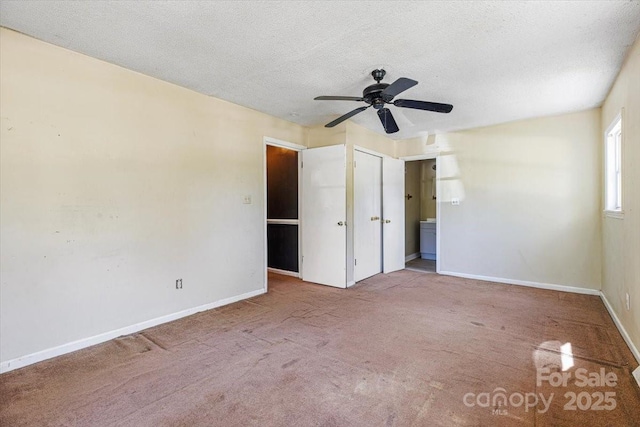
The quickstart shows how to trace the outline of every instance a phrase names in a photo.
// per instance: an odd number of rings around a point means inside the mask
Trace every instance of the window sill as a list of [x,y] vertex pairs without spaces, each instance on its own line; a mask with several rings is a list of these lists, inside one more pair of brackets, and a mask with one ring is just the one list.
[[624,219],[624,212],[622,211],[614,211],[607,210],[603,211],[605,217],[619,219]]

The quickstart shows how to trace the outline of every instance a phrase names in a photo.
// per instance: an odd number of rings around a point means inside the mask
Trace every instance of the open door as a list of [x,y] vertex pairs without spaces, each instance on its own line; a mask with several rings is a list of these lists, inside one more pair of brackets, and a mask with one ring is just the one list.
[[302,204],[301,208],[302,234],[302,279],[307,281],[346,289],[346,146],[340,145],[306,150],[302,151]]
[[405,233],[404,192],[404,161],[402,160],[385,157],[383,160],[383,220],[383,272],[388,273],[405,268]]

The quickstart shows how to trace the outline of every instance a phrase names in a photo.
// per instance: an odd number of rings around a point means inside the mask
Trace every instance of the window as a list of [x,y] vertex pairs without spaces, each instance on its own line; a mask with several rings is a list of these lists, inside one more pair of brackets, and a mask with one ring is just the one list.
[[619,115],[612,123],[605,134],[605,212],[608,216],[612,216],[622,218],[622,122],[621,115]]

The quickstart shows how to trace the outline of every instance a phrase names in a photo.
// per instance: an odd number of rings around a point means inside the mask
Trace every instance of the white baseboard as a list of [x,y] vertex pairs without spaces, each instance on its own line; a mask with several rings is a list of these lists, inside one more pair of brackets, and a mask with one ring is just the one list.
[[290,276],[298,278],[300,278],[300,273],[291,271],[278,269],[270,267],[266,269],[270,272],[278,274]]
[[23,367],[42,361],[88,347],[105,342],[120,336],[132,334],[151,327],[176,320],[199,312],[208,310],[266,293],[265,289],[261,289],[253,291],[207,304],[191,308],[118,329],[68,343],[0,363],[0,374]]
[[562,285],[544,283],[511,279],[492,277],[445,271],[440,271],[439,274],[472,279],[492,282],[530,287],[544,289],[566,292],[600,296],[600,290]]
[[347,283],[346,286],[348,288],[354,285],[355,285],[356,281],[351,281]]
[[412,260],[420,257],[420,253],[418,252],[405,256],[405,262],[408,262]]
[[[624,327],[620,321],[615,311],[607,299],[603,292],[600,292],[600,296],[604,304],[615,324],[634,356],[637,362],[640,363],[640,352],[631,339],[629,335]],[[640,387],[640,379],[636,378],[636,379]]]

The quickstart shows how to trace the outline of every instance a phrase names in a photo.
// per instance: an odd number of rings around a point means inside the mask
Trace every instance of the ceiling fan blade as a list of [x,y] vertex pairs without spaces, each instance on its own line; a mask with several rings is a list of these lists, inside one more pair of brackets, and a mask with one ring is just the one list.
[[351,111],[348,113],[344,115],[325,125],[325,127],[330,128],[335,126],[342,122],[359,113],[370,107],[368,106],[364,106],[366,107],[361,107]]
[[414,80],[402,77],[401,77],[384,89],[381,93],[386,100],[390,100],[402,92],[418,84],[418,82]]
[[422,101],[402,99],[400,99],[393,102],[395,106],[407,108],[417,109],[436,112],[443,113],[448,113],[452,111],[453,107],[452,105]]
[[394,133],[399,131],[399,129],[392,114],[390,110],[386,108],[381,108],[383,109],[379,109],[377,113],[384,128],[387,134]]
[[313,99],[316,100],[336,100],[355,101],[363,101],[365,100],[361,97],[341,96],[319,96]]

